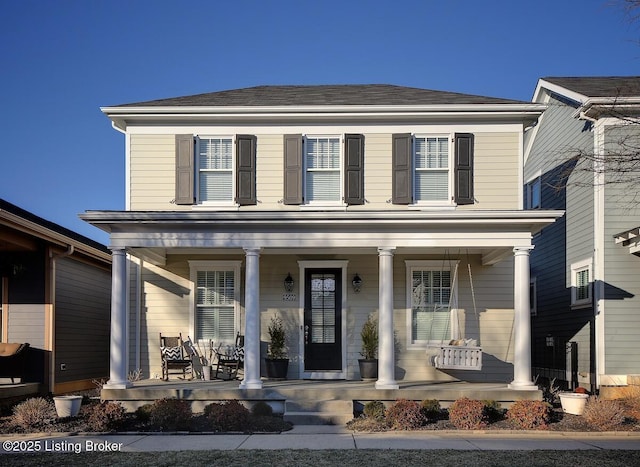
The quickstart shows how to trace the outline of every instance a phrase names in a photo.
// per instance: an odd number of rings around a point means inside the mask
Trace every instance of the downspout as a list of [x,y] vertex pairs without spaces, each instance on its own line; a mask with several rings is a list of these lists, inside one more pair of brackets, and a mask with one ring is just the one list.
[[49,256],[51,260],[51,277],[50,282],[51,286],[50,297],[51,299],[49,321],[48,325],[49,329],[48,335],[49,339],[48,345],[45,345],[51,353],[50,356],[49,383],[49,390],[53,393],[55,389],[55,375],[56,371],[55,346],[55,325],[56,321],[55,317],[56,301],[56,266],[57,260],[63,258],[71,256],[75,252],[75,247],[72,245],[68,245],[66,251],[55,255],[51,249],[49,252]]

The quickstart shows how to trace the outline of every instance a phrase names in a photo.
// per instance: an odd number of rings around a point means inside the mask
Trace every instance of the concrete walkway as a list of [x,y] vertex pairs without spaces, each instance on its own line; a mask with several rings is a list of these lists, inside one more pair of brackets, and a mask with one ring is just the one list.
[[489,450],[640,450],[640,433],[622,432],[608,433],[546,432],[439,431],[368,433],[354,433],[339,426],[296,426],[293,430],[280,434],[130,434],[79,435],[61,434],[4,435],[0,436],[1,447],[0,454],[11,452],[61,452],[97,451],[150,452],[196,450],[258,450],[309,449],[313,450],[334,449],[416,449]]

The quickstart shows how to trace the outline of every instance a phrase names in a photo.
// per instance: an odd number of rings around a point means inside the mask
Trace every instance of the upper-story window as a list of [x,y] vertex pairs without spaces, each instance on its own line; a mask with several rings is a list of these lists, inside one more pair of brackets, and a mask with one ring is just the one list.
[[531,181],[526,185],[526,209],[537,209],[541,208],[541,180],[539,176]]
[[284,190],[283,203],[289,205],[325,206],[330,205],[364,205],[364,136],[359,134],[331,135],[310,135],[292,134],[284,136]]
[[342,173],[341,166],[341,142],[339,137],[325,137],[307,136],[304,141],[305,151],[305,199],[307,203],[322,202],[338,202],[342,201],[341,178]]
[[234,176],[233,139],[230,137],[197,137],[198,179],[198,201],[202,203],[231,203],[234,199]]
[[414,201],[419,202],[442,201],[449,202],[452,198],[450,193],[449,150],[450,145],[448,136],[415,137],[414,162],[415,171],[414,174],[415,179],[414,188]]
[[228,206],[243,205],[253,205],[257,204],[256,183],[256,156],[257,138],[252,135],[218,136],[203,135],[195,138],[192,134],[176,135],[176,192],[175,203],[181,205],[203,204]]
[[453,135],[445,134],[424,135],[402,134],[393,134],[392,139],[392,200],[393,204],[438,205],[474,204],[473,187],[473,172],[474,138],[473,134],[457,133]]

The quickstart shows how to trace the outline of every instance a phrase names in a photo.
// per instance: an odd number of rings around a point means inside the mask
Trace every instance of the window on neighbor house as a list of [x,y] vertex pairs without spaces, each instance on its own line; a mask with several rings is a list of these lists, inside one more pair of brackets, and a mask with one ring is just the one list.
[[331,135],[310,135],[292,134],[284,136],[284,196],[282,202],[288,205],[326,206],[331,205],[364,205],[364,136],[359,134]]
[[580,263],[573,264],[571,268],[572,280],[572,305],[576,306],[589,305],[592,303],[592,288],[591,284],[592,280],[591,273],[591,259]]
[[181,205],[201,204],[206,205],[251,205],[257,203],[256,190],[256,156],[257,138],[252,135],[218,136],[197,136],[187,135],[176,135],[176,192],[175,203]]
[[454,333],[452,326],[452,315],[454,311],[451,305],[454,292],[452,281],[452,272],[449,266],[443,267],[442,263],[436,261],[430,262],[407,262],[409,314],[411,344],[423,344],[448,342]]
[[195,290],[195,306],[193,322],[193,333],[197,340],[212,340],[216,342],[233,342],[238,328],[239,262],[227,262],[226,264],[204,263],[195,261],[191,266]]
[[392,135],[392,204],[439,205],[461,205],[474,203],[473,180],[474,134],[457,133],[456,134],[428,135],[396,134]]
[[529,296],[530,308],[530,312],[531,316],[537,316],[537,279],[534,277],[530,279]]
[[527,198],[526,209],[537,209],[541,208],[541,180],[539,176],[537,178],[528,183],[526,186],[527,191],[526,192]]

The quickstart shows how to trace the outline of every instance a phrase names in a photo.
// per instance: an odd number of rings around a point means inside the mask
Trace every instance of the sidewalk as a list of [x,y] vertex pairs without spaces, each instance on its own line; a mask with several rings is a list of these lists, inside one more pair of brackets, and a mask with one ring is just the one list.
[[147,452],[201,450],[259,450],[308,449],[313,450],[336,449],[420,449],[433,450],[440,449],[463,450],[640,450],[640,432],[598,432],[588,433],[566,432],[527,432],[455,431],[355,433],[338,426],[296,426],[293,430],[279,434],[138,434],[71,435],[64,433],[21,435],[0,435],[1,448],[0,454],[11,452],[77,452],[82,451],[105,452]]

